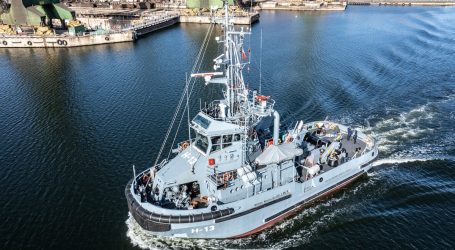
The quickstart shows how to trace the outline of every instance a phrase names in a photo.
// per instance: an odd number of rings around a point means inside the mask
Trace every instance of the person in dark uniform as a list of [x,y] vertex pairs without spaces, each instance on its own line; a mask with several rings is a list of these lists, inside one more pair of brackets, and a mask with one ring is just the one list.
[[356,144],[357,136],[357,130],[354,130],[353,139],[354,144]]
[[350,139],[352,135],[352,131],[350,127],[348,127],[347,132],[347,141],[350,141]]

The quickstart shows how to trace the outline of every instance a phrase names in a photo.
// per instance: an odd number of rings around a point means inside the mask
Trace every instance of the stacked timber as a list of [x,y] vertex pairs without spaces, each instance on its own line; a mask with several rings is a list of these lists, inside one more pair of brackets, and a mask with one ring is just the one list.
[[10,34],[8,35],[16,34],[16,33],[12,27],[10,26],[12,25],[0,24],[0,34]]
[[66,26],[71,27],[76,27],[81,25],[82,24],[81,21],[80,21],[76,19],[69,21],[68,25]]
[[49,35],[53,34],[52,30],[49,27],[45,26],[37,26],[39,27],[34,27],[35,31],[35,34],[38,35],[44,36],[45,35]]

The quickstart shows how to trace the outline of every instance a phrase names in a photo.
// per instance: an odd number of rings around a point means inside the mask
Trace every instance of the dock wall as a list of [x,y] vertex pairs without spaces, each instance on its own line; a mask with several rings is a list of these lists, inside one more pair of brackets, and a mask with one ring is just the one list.
[[[102,33],[93,32],[75,36],[71,36],[67,34],[41,35],[36,35],[31,33],[11,35],[7,34],[0,34],[0,48],[60,48],[85,46],[133,41],[141,36],[145,35],[157,30],[171,26],[179,22],[192,23],[211,23],[215,20],[215,16],[182,16],[177,13],[167,13],[166,15],[146,20],[142,23],[134,26],[132,21],[123,28],[116,32]],[[238,16],[234,18],[234,24],[248,25],[259,20],[259,13],[255,13],[247,16]],[[91,24],[101,27],[110,23],[109,19],[101,17],[90,19]]]
[[179,17],[180,16],[176,15],[175,16],[168,18],[155,21],[148,23],[144,23],[144,24],[132,27],[133,31],[134,29],[137,37],[145,35],[154,31],[168,27],[173,25],[179,22]]
[[0,48],[44,48],[67,47],[73,47],[93,45],[104,44],[134,41],[134,34],[131,30],[126,32],[123,32],[99,35],[68,36],[64,36],[56,35],[52,36],[14,35],[0,35]]

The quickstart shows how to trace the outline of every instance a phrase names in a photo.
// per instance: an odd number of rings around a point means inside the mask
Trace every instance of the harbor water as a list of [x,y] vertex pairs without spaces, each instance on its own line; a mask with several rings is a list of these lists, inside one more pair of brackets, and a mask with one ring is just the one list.
[[[455,8],[433,7],[372,7],[350,6],[343,12],[306,12],[262,11],[260,22],[252,26],[253,34],[249,42],[251,66],[244,73],[250,88],[262,89],[262,93],[273,97],[285,123],[291,123],[297,119],[308,121],[328,118],[340,122],[350,124],[376,137],[380,143],[380,156],[371,172],[352,186],[304,210],[297,215],[256,236],[235,240],[192,240],[159,238],[148,235],[129,217],[124,192],[125,186],[133,175],[132,164],[139,171],[152,166],[185,84],[185,74],[189,74],[209,25],[182,24],[154,33],[135,42],[66,49],[0,49],[0,224],[0,249],[219,249],[272,248],[276,249],[365,248],[383,248],[454,249],[455,242],[455,85]],[[216,93],[217,85],[205,87],[201,81],[192,92],[192,114]],[[212,39],[222,31],[216,26],[200,71],[212,71],[212,60],[220,48]],[[183,121],[177,141],[186,139],[187,124]],[[261,30],[263,39],[262,54],[260,48]]]

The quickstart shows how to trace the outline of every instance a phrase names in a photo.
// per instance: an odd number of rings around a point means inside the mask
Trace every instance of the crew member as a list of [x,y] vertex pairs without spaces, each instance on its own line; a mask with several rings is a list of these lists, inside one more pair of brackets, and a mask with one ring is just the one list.
[[353,139],[354,144],[356,144],[357,138],[357,130],[354,130]]
[[349,142],[352,135],[352,131],[350,127],[348,127],[347,132],[347,139]]

